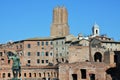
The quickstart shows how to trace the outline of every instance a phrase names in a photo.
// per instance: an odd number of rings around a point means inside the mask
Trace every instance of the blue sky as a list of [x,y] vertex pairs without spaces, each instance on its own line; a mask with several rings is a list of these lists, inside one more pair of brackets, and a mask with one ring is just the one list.
[[1,33],[0,39],[0,43],[5,43],[11,40],[14,41],[22,40],[27,38],[40,37],[48,37],[50,34],[50,29],[52,21],[52,16],[53,8],[57,6],[64,6],[67,8],[68,12],[68,23],[70,27],[70,33],[76,36],[80,33],[82,33],[87,36],[88,35],[92,34],[92,33],[91,29],[95,22],[100,26],[100,33],[102,34],[106,34],[110,37],[114,38],[116,40],[120,40],[120,0],[73,0],[75,1],[71,0],[0,0],[0,35]]

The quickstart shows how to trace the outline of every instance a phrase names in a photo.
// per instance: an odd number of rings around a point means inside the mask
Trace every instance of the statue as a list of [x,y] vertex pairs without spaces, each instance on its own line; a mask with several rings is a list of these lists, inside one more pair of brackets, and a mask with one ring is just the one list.
[[16,55],[18,54],[14,54],[11,56],[8,55],[8,59],[12,59],[13,61],[12,68],[13,76],[13,80],[17,80],[18,74],[19,73],[20,75],[21,71],[20,58]]

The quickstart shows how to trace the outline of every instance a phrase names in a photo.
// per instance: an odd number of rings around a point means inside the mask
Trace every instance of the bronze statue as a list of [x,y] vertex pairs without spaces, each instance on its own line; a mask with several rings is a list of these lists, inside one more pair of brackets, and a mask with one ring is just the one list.
[[14,79],[17,79],[18,75],[18,72],[20,75],[21,71],[20,58],[16,55],[18,54],[14,54],[11,56],[8,55],[8,59],[12,59],[13,60],[12,69]]

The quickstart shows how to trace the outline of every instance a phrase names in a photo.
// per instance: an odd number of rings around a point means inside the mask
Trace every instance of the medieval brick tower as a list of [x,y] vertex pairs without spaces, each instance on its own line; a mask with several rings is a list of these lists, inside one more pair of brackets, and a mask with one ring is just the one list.
[[56,7],[55,9],[54,7],[53,14],[53,20],[51,28],[51,36],[54,37],[61,37],[69,35],[69,31],[68,20],[68,15],[67,11],[65,7]]

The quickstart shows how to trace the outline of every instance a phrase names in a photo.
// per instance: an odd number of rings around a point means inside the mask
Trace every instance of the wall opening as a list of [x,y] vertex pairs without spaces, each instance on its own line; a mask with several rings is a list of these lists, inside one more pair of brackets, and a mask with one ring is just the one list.
[[118,56],[116,55],[114,55],[114,62],[117,63],[118,63]]
[[96,34],[98,34],[98,30],[96,30]]
[[19,73],[19,77],[21,77],[21,73]]
[[4,72],[2,77],[5,78],[5,74]]
[[31,73],[29,73],[29,77],[32,77]]
[[8,73],[8,77],[11,77],[11,75],[12,74]]
[[81,69],[81,77],[82,79],[86,79],[86,69]]
[[39,73],[39,77],[41,77],[41,73]]
[[77,74],[72,74],[72,80],[77,80]]
[[102,62],[102,54],[100,52],[96,52],[94,56],[94,61],[97,62]]
[[90,74],[90,80],[95,80],[95,74]]
[[10,60],[8,60],[8,64],[10,64]]
[[36,77],[36,73],[34,73],[34,77]]
[[62,58],[62,62],[64,62],[64,58]]
[[26,77],[26,73],[24,73],[24,77]]

